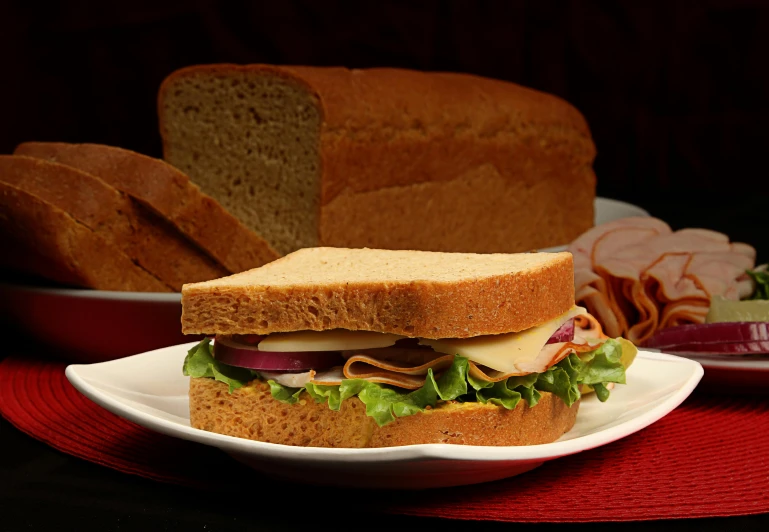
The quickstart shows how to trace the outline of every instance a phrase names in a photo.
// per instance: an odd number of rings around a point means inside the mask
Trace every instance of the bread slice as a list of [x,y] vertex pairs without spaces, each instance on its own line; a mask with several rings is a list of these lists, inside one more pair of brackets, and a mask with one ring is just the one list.
[[172,223],[175,227],[196,243],[230,272],[239,272],[263,265],[279,256],[263,239],[225,211],[214,199],[202,193],[182,172],[162,161],[119,148],[92,144],[41,143],[32,142],[20,144],[14,153],[62,163],[84,171],[100,178],[119,190],[138,200]]
[[185,334],[267,334],[275,332],[336,329],[367,330],[426,338],[460,338],[525,330],[564,313],[574,305],[573,263],[571,253],[473,254],[333,248],[306,248],[259,268],[213,281],[186,285],[182,289],[182,329]]
[[310,447],[340,447],[345,448],[384,447],[432,443],[499,446],[535,445],[553,442],[573,427],[579,407],[579,401],[568,407],[554,395],[543,391],[539,404],[530,408],[523,400],[512,411],[492,404],[447,402],[427,411],[398,419],[380,428],[365,412],[366,406],[356,397],[343,401],[339,411],[333,411],[325,404],[318,404],[304,391],[298,403],[291,405],[279,402],[271,396],[269,386],[261,381],[254,381],[230,394],[227,385],[209,378],[192,378],[190,382],[190,424],[195,428],[242,438],[279,444]]
[[156,292],[171,292],[169,287],[135,264],[123,252],[83,225],[62,210],[35,195],[0,180],[0,235],[4,246],[0,258],[0,265],[25,273],[32,273],[61,283],[103,290]]
[[596,179],[591,166],[596,153],[586,121],[576,109],[557,97],[506,82],[462,74],[419,72],[389,68],[365,69],[221,65],[197,65],[172,73],[159,89],[158,108],[165,159],[188,174],[206,192],[284,254],[303,247],[324,246],[471,252],[515,252],[566,244],[592,226]]
[[29,157],[2,155],[0,159],[0,180],[35,195],[68,213],[79,222],[97,233],[106,241],[121,249],[125,254],[174,290],[180,291],[183,283],[210,280],[229,273],[172,226],[144,206],[135,203],[127,196],[98,178],[69,166]]

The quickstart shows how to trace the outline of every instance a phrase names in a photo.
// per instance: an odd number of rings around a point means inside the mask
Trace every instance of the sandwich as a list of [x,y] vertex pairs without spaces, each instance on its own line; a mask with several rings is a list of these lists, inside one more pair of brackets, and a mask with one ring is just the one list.
[[208,336],[188,352],[182,372],[190,377],[190,419],[192,427],[227,435],[286,445],[359,448],[434,443],[501,446],[543,444],[556,440],[573,427],[583,394],[591,393],[606,402],[614,384],[625,384],[625,371],[637,351],[629,341],[608,339],[594,318],[574,303],[574,277],[571,253],[477,254],[333,248],[306,248],[250,271],[215,280],[185,285],[182,290],[182,332]]

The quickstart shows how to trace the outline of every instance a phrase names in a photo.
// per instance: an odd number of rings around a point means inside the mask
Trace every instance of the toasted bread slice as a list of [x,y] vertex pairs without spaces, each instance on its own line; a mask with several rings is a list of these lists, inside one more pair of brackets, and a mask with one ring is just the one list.
[[279,256],[264,240],[227,212],[215,200],[201,192],[186,175],[163,161],[119,148],[93,144],[78,144],[29,142],[19,145],[14,153],[66,164],[96,176],[143,203],[170,222],[207,252],[230,272],[239,272],[260,266],[275,259]]
[[23,273],[32,273],[61,283],[103,290],[156,292],[171,292],[170,288],[136,264],[119,249],[60,209],[35,195],[0,180],[0,236],[5,246],[0,256],[0,264]]
[[190,385],[190,423],[195,428],[247,439],[294,446],[358,448],[365,447],[384,447],[432,443],[499,446],[535,445],[553,442],[573,427],[579,407],[579,401],[569,407],[554,395],[544,391],[537,406],[530,407],[522,400],[512,411],[497,405],[472,402],[463,403],[451,402],[438,404],[436,408],[398,419],[379,428],[373,418],[366,415],[366,406],[356,397],[343,401],[339,411],[331,411],[326,403],[318,404],[304,391],[298,404],[288,405],[271,397],[269,385],[261,381],[254,381],[229,395],[227,385],[209,378],[192,378]]
[[69,166],[24,156],[0,156],[0,180],[35,195],[68,213],[79,222],[96,232],[105,240],[122,250],[125,254],[174,290],[179,291],[184,283],[213,279],[229,273],[172,226],[147,208],[132,201],[129,197],[98,178]]
[[333,248],[307,248],[293,253],[260,268],[216,280],[184,286],[182,292],[184,334],[267,334],[275,332],[336,329],[367,330],[426,338],[462,338],[524,330],[563,314],[574,305],[573,265],[571,253],[473,254]]

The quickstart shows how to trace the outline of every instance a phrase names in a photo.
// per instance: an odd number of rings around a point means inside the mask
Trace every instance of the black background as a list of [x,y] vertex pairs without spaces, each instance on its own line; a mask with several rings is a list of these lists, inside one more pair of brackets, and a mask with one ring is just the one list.
[[[757,247],[760,261],[769,261],[769,180],[765,163],[769,142],[769,2],[754,0],[664,1],[408,1],[386,2],[303,1],[239,2],[134,0],[113,2],[0,2],[0,52],[4,58],[0,87],[0,153],[9,153],[21,141],[105,142],[155,156],[161,156],[155,104],[156,92],[163,78],[177,68],[193,64],[218,62],[400,67],[473,73],[512,81],[562,96],[581,110],[589,122],[599,153],[596,163],[599,195],[635,202],[676,227],[695,226],[719,230]],[[240,530],[247,527],[307,529],[312,518],[296,511],[288,522],[271,508],[260,508],[259,491],[211,500],[198,493],[130,477],[59,454],[17,432],[0,419],[0,528],[6,530],[95,527],[105,530]],[[656,529],[765,528],[767,516],[653,524]],[[347,520],[377,529],[434,527],[436,521],[393,517]],[[285,499],[301,511],[302,489]],[[466,529],[467,523],[440,523],[444,530]],[[649,529],[650,524],[618,525],[627,530]],[[341,517],[336,508],[329,508],[325,519]],[[616,525],[589,525],[590,530],[608,530]],[[526,525],[525,529],[550,530],[551,526]],[[522,525],[484,525],[499,530]]]
[[[599,195],[635,202],[672,224],[683,213],[681,224],[725,231],[735,240],[748,241],[750,225],[768,227],[769,183],[765,162],[769,141],[769,2],[760,0],[645,1],[551,0],[515,1],[396,1],[392,2],[283,0],[269,2],[157,1],[75,2],[60,3],[25,1],[0,2],[0,49],[5,56],[0,95],[3,126],[0,130],[0,153],[11,152],[18,143],[28,140],[106,143],[161,157],[155,95],[162,80],[173,70],[193,64],[217,62],[330,65],[354,67],[388,66],[473,73],[512,81],[561,96],[576,106],[588,119],[599,153],[595,164]],[[768,237],[759,236],[759,259],[767,260]]]

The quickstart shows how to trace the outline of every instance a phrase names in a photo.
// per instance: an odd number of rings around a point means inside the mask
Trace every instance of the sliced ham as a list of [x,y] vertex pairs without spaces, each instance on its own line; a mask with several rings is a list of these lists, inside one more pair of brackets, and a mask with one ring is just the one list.
[[574,256],[576,300],[599,319],[608,335],[614,337],[622,335],[628,328],[627,313],[631,307],[626,296],[630,293],[631,287],[626,286],[625,280],[633,280],[638,268],[630,264],[626,265],[624,275],[608,275],[595,267],[607,259],[610,259],[623,249],[636,246],[661,235],[667,235],[672,232],[669,226],[660,220],[648,217],[633,217],[613,221],[593,228],[579,237],[570,245],[569,250]]
[[[392,347],[345,353],[346,363],[343,367],[317,373],[310,382],[325,385],[338,385],[345,379],[361,379],[411,390],[419,389],[423,386],[429,369],[437,376],[450,367],[454,360],[454,355],[445,355],[423,347],[414,347],[400,348]],[[598,321],[593,316],[582,314],[574,317],[574,339],[569,342],[546,344],[532,361],[521,364],[518,372],[501,372],[476,363],[471,360],[468,365],[468,372],[475,379],[488,382],[497,382],[511,377],[543,372],[573,353],[580,353],[592,351],[606,338]]]
[[[376,349],[372,349],[370,354],[360,354],[350,357],[345,364],[343,371],[345,377],[349,379],[363,379],[373,382],[389,384],[408,389],[419,389],[424,383],[428,370],[432,369],[435,374],[439,373],[450,367],[454,359],[454,355],[441,355],[430,350],[434,356],[426,363],[416,366],[405,361],[391,360],[386,354],[383,358],[377,357]],[[424,351],[418,348],[413,351]]]
[[652,218],[626,218],[595,227],[576,239],[568,249],[574,254],[576,300],[601,322],[606,333],[613,337],[621,335],[640,345],[659,329],[679,324],[704,322],[710,299],[717,295],[732,299],[744,298],[751,290],[750,280],[745,278],[744,271],[754,267],[756,253],[754,248],[744,243],[730,243],[727,235],[706,229],[684,229],[674,232],[662,221]]

